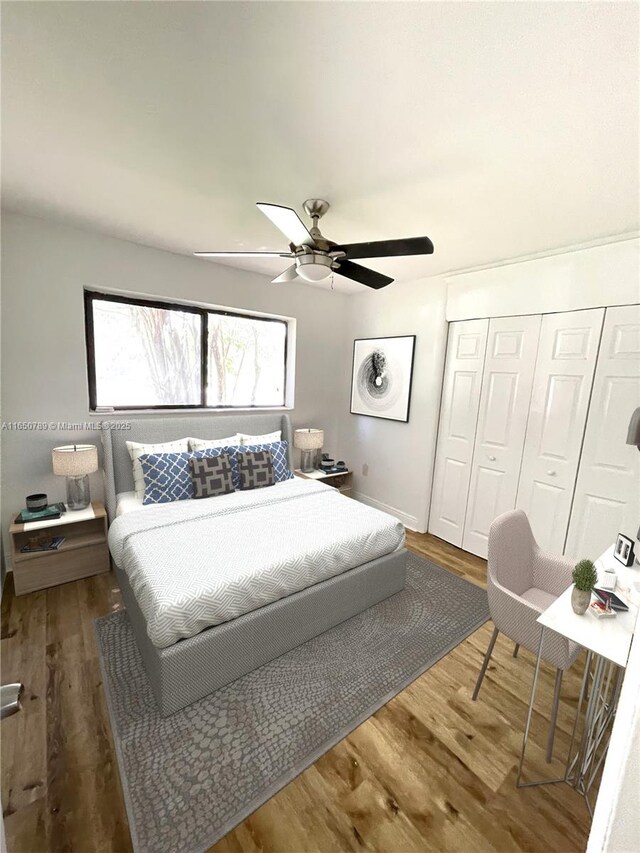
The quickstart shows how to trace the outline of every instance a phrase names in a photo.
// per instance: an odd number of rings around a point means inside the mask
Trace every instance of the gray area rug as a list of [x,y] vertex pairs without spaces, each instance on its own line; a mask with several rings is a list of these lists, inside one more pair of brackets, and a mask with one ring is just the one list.
[[140,853],[183,853],[206,850],[482,624],[489,618],[486,591],[411,553],[406,589],[168,718],[159,715],[126,613],[122,611],[95,620],[105,689],[134,847]]

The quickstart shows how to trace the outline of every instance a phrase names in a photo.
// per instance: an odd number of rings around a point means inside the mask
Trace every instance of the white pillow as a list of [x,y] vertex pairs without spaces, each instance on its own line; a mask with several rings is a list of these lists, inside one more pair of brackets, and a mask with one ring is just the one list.
[[243,445],[265,444],[282,441],[282,432],[279,430],[268,434],[258,435],[239,434],[240,442]]
[[193,451],[200,451],[213,448],[228,446],[237,446],[241,445],[240,434],[233,434],[235,435],[220,439],[201,439],[190,437],[188,439],[189,445],[189,449]]
[[165,443],[147,444],[126,441],[126,445],[132,462],[135,493],[137,498],[143,499],[145,486],[142,468],[139,457],[146,454],[169,452],[189,452],[188,439],[183,439]]

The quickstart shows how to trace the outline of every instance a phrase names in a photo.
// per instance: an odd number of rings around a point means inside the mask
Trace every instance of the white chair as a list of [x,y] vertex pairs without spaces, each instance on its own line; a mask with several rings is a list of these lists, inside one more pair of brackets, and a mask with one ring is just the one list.
[[[520,644],[536,655],[540,639],[541,627],[536,623],[537,618],[572,582],[572,561],[565,557],[550,554],[541,550],[535,540],[525,512],[513,509],[494,520],[489,531],[487,589],[490,613],[495,626],[472,697],[476,701],[499,631],[517,643],[512,656],[516,657]],[[547,761],[551,761],[563,672],[572,666],[582,647],[552,631],[546,631],[541,657],[557,669],[547,748]]]

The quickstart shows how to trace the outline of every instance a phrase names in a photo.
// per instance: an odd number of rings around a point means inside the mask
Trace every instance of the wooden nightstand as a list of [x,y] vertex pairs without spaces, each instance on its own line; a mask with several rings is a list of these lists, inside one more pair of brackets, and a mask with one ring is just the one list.
[[[15,591],[19,595],[57,585],[92,575],[109,571],[110,563],[107,541],[107,516],[103,503],[93,502],[88,508],[77,511],[68,511],[58,519],[21,524],[14,523],[17,513],[13,516],[9,527]],[[58,550],[22,553],[20,549],[33,537],[46,531],[47,536],[64,536],[65,540]]]
[[341,494],[351,498],[352,486],[353,472],[349,470],[341,472],[327,474],[320,470],[315,470],[307,473],[303,472],[299,469],[295,469],[294,474],[300,478],[316,480],[322,482],[339,490]]

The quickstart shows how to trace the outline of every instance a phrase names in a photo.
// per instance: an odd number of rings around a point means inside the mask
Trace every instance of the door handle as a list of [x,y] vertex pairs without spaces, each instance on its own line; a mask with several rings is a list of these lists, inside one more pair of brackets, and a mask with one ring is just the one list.
[[495,462],[496,458],[494,455],[489,455],[488,458],[488,460],[493,462],[494,460]]
[[551,477],[555,477],[556,475],[556,471],[552,470],[548,470],[547,473],[547,475]]

